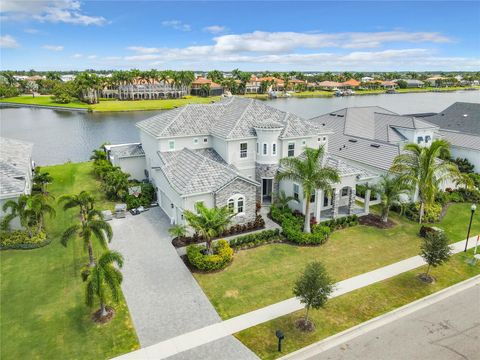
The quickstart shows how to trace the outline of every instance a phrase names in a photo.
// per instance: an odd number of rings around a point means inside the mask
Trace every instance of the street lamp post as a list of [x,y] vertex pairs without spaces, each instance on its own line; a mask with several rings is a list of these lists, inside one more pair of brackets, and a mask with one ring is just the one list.
[[464,252],[466,252],[468,247],[468,242],[470,234],[471,226],[474,214],[476,209],[476,205],[474,204],[472,204],[471,209],[471,215],[468,228],[466,243],[465,247]]
[[281,352],[281,349],[282,341],[284,338],[285,337],[283,332],[281,330],[277,330],[276,332],[276,336],[278,339],[278,352]]

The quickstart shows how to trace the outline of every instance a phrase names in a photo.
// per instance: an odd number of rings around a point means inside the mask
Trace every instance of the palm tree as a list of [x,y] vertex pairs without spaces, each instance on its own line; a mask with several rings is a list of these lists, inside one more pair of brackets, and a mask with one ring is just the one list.
[[96,162],[100,160],[107,160],[107,156],[106,152],[102,149],[94,149],[90,158],[91,161],[92,159],[95,163]]
[[177,224],[168,229],[169,234],[174,238],[183,238],[186,234],[187,230],[185,225]]
[[98,298],[100,305],[100,317],[104,317],[108,314],[106,309],[107,295],[107,290],[109,290],[111,294],[111,298],[116,302],[119,300],[121,288],[120,286],[123,279],[121,272],[115,267],[122,268],[124,260],[122,255],[118,252],[114,251],[107,251],[100,257],[97,264],[90,268],[86,277],[86,304],[89,306],[93,306],[95,298]]
[[322,146],[317,149],[307,147],[302,155],[298,157],[289,157],[280,159],[280,165],[283,169],[279,171],[276,177],[276,181],[287,180],[294,181],[300,183],[303,189],[303,196],[306,204],[305,213],[304,232],[310,233],[310,198],[316,189],[321,189],[327,192],[331,190],[331,185],[340,181],[340,177],[338,171],[334,168],[323,166],[322,162],[325,154],[324,147]]
[[89,211],[88,212],[84,220],[79,224],[74,224],[65,230],[61,238],[61,243],[66,247],[70,239],[76,236],[82,237],[85,247],[87,248],[89,256],[89,266],[91,267],[95,266],[95,261],[93,253],[92,237],[95,237],[100,243],[102,247],[107,248],[107,239],[109,243],[113,235],[111,227],[103,218],[102,213],[94,209]]
[[372,187],[374,191],[380,194],[380,198],[381,216],[382,221],[386,223],[388,220],[389,211],[391,206],[397,204],[401,204],[401,196],[407,194],[410,187],[402,181],[402,180],[399,176],[393,177],[386,174],[382,175],[379,182]]
[[221,207],[207,208],[201,201],[195,205],[196,213],[188,210],[184,210],[184,216],[188,224],[205,239],[206,243],[207,252],[212,255],[213,251],[211,244],[212,238],[220,235],[227,227],[229,225],[234,214],[233,215],[227,206]]
[[113,199],[122,199],[128,192],[129,183],[128,182],[129,174],[123,172],[117,168],[113,171],[107,172],[104,178],[103,188],[105,191],[108,198]]
[[280,192],[275,196],[274,203],[276,207],[282,210],[284,210],[289,207],[288,206],[290,201],[294,201],[297,202],[299,201],[292,196],[287,196],[284,190],[280,190]]
[[40,232],[43,229],[45,213],[53,217],[55,216],[55,210],[47,202],[46,198],[40,194],[34,195],[29,195],[21,194],[17,200],[18,201],[9,200],[4,203],[2,208],[5,213],[10,209],[10,213],[5,216],[2,220],[2,224],[1,225],[2,229],[8,229],[10,222],[18,216],[22,228],[26,229],[31,238],[34,234],[32,230],[36,226],[36,233]]
[[93,210],[95,201],[95,198],[89,193],[85,191],[81,191],[78,195],[62,195],[58,200],[59,203],[64,203],[63,209],[66,210],[77,207],[79,208],[80,217],[82,224],[86,221],[86,217],[89,211]]
[[415,143],[406,144],[404,148],[405,152],[399,155],[394,159],[391,171],[400,175],[403,181],[418,191],[418,198],[420,203],[419,218],[421,224],[426,207],[433,204],[437,193],[441,184],[448,180],[451,180],[459,177],[459,172],[457,166],[453,163],[447,160],[440,160],[440,158],[446,159],[450,158],[449,153],[449,143],[441,138],[433,141],[429,147],[423,147]]
[[47,188],[47,186],[53,182],[53,177],[47,172],[43,172],[42,174],[40,167],[36,167],[35,170],[35,174],[33,178],[33,182],[38,186],[39,186],[42,194],[44,195],[48,195]]

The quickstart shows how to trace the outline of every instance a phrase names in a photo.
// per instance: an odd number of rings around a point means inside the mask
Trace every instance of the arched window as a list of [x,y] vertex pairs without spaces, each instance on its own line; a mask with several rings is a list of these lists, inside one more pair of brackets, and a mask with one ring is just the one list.
[[244,213],[245,209],[245,198],[244,196],[240,194],[236,194],[229,198],[227,202],[227,205],[230,211],[231,211],[235,214],[240,214]]

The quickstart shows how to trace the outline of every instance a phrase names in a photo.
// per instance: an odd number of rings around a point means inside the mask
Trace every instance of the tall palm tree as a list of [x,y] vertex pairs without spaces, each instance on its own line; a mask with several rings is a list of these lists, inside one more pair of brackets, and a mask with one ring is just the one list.
[[89,306],[93,306],[95,298],[98,298],[100,305],[100,317],[104,317],[108,314],[106,309],[107,295],[107,291],[110,290],[111,298],[116,302],[118,302],[121,290],[120,284],[121,285],[123,278],[122,274],[117,268],[122,268],[124,260],[122,255],[118,252],[114,251],[107,251],[100,257],[97,264],[90,268],[85,278],[86,284],[86,304]]
[[196,213],[185,209],[184,216],[188,224],[205,239],[206,243],[207,252],[212,255],[213,251],[211,244],[212,238],[220,235],[227,227],[229,225],[234,214],[233,215],[227,206],[221,207],[207,208],[201,201],[195,205]]
[[302,155],[298,157],[293,157],[281,158],[280,163],[281,168],[276,177],[276,181],[285,180],[290,180],[300,183],[303,189],[303,196],[306,204],[305,213],[304,232],[311,233],[310,224],[310,198],[316,189],[321,189],[327,192],[331,190],[331,185],[340,181],[339,172],[334,168],[323,166],[322,162],[325,154],[324,147],[322,146],[317,149],[307,147]]
[[440,158],[446,159],[450,158],[449,153],[449,143],[441,138],[433,141],[429,147],[423,147],[417,144],[412,143],[406,144],[404,148],[405,152],[399,155],[394,159],[391,171],[400,175],[403,181],[418,191],[418,198],[420,203],[419,218],[421,224],[426,206],[432,205],[439,190],[440,185],[448,180],[453,180],[459,177],[459,170],[455,164],[447,160],[440,160]]
[[380,194],[380,199],[381,215],[382,221],[386,223],[388,220],[389,211],[391,206],[396,204],[400,204],[402,195],[406,195],[410,188],[399,176],[393,177],[387,174],[381,176],[380,181],[372,187],[374,191]]
[[82,224],[86,221],[86,217],[89,211],[93,210],[95,201],[95,198],[91,194],[86,191],[82,191],[78,194],[74,195],[63,195],[59,197],[58,202],[63,204],[63,209],[66,210],[78,207],[79,211],[80,217]]
[[51,218],[55,217],[56,213],[55,209],[49,204],[47,198],[41,194],[30,196],[30,197],[27,203],[32,217],[33,223],[36,227],[36,233],[38,234],[44,227],[45,215],[49,215]]
[[107,248],[107,241],[110,242],[113,235],[111,227],[103,218],[102,213],[94,209],[89,211],[88,212],[84,220],[79,224],[72,225],[65,230],[61,238],[61,243],[66,247],[70,239],[78,236],[83,239],[85,247],[87,248],[89,256],[89,266],[92,267],[95,265],[92,242],[92,237],[97,239],[102,247]]

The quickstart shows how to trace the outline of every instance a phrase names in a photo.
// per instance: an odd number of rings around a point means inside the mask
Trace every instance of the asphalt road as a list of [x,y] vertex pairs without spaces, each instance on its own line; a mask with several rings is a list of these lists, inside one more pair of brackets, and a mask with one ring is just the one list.
[[379,328],[364,334],[346,343],[311,357],[312,360],[403,360],[480,360],[480,286],[477,285],[441,301]]

